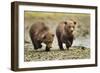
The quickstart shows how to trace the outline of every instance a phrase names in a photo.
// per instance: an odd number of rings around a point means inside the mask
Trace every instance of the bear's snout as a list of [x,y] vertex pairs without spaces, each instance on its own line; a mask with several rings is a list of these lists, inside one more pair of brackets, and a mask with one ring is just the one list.
[[52,48],[52,44],[47,44],[48,49],[49,48]]

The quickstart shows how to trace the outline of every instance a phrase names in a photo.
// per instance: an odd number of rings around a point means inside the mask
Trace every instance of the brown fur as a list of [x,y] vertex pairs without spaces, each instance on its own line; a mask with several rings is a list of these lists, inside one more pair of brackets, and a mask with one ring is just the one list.
[[46,45],[46,51],[49,51],[52,46],[53,38],[54,38],[54,34],[53,34],[50,32],[48,27],[42,22],[38,22],[34,24],[33,24],[30,29],[30,36],[35,50],[36,49],[41,48],[42,47],[41,43],[47,44]]
[[77,22],[75,22],[71,20],[66,20],[68,21],[65,21],[59,24],[56,30],[56,34],[58,42],[59,48],[62,50],[64,50],[63,45],[64,42],[66,44],[66,48],[69,49],[70,46],[71,48],[71,44],[72,46],[74,36],[73,33],[76,23]]

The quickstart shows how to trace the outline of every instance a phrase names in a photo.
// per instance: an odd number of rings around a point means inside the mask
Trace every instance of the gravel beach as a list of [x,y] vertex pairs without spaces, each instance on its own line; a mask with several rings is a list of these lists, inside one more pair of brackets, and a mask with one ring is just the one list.
[[65,49],[64,51],[58,50],[60,49],[56,50],[52,50],[48,52],[44,51],[46,50],[40,49],[36,51],[34,50],[29,50],[25,51],[25,53],[23,54],[25,54],[24,58],[26,58],[24,60],[28,62],[31,61],[41,61],[54,60],[61,60],[74,59],[89,59],[90,57],[90,49],[88,48],[81,49],[83,48],[79,47],[75,48],[77,47],[74,48],[75,47],[70,48],[69,50]]

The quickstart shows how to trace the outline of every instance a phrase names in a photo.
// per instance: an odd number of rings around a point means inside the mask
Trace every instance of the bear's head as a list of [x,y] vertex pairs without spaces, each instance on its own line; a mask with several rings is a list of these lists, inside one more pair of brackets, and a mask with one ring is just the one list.
[[45,43],[46,44],[46,48],[50,49],[51,47],[52,49],[52,45],[54,38],[54,34],[53,34],[49,32],[47,32],[44,36],[42,40],[44,44]]
[[68,20],[64,22],[65,26],[64,28],[66,33],[67,32],[68,34],[72,34],[75,28],[76,24],[76,22],[72,20]]

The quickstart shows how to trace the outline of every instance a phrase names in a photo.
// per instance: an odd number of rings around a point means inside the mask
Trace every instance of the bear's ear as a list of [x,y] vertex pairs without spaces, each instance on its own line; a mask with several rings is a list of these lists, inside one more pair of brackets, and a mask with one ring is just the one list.
[[65,21],[64,23],[66,26],[67,22],[67,21]]
[[75,26],[76,25],[76,21],[74,21]]

